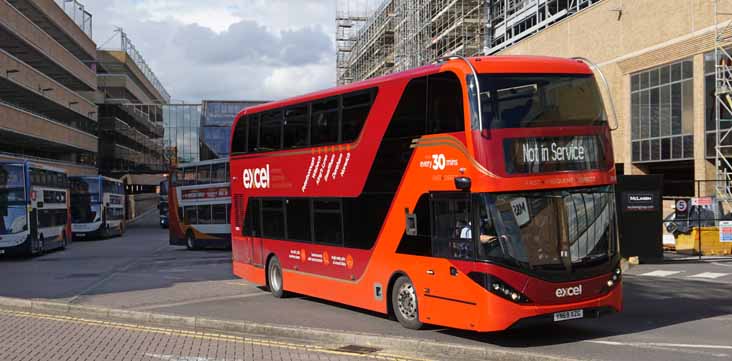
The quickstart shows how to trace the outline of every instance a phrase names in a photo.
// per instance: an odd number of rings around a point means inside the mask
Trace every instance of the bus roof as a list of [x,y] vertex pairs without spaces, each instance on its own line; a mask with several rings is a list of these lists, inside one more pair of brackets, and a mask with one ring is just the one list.
[[67,172],[63,169],[50,166],[38,163],[33,162],[28,160],[4,160],[0,162],[0,164],[19,165],[26,165],[26,164],[30,167],[44,170],[57,172],[67,174]]
[[[479,74],[519,74],[524,73],[547,74],[592,74],[591,69],[583,62],[577,60],[557,57],[537,56],[518,56],[509,55],[505,56],[485,56],[468,58]],[[254,106],[244,109],[236,117],[231,129],[235,128],[240,118],[245,115],[288,106],[373,87],[385,82],[419,77],[440,72],[449,64],[451,68],[458,67],[467,67],[461,59],[452,59],[444,62],[435,63],[408,70],[314,92],[303,95]]]

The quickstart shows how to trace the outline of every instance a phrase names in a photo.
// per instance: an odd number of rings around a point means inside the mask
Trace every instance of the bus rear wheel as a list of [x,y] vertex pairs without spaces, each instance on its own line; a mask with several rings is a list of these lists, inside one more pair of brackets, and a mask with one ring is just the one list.
[[267,271],[267,285],[270,291],[274,297],[278,298],[282,298],[286,296],[283,286],[283,282],[282,271],[280,263],[277,257],[273,256],[270,260],[268,264]]
[[392,306],[395,316],[402,326],[409,329],[421,329],[424,325],[419,319],[418,304],[416,291],[410,279],[405,276],[400,276],[395,282],[392,291],[391,298]]

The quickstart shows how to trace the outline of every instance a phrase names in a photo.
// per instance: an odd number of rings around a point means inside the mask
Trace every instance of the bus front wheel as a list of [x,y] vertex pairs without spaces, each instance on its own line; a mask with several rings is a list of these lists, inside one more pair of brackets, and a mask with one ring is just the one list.
[[405,276],[401,276],[396,281],[392,289],[391,300],[394,313],[398,321],[406,328],[418,330],[423,327],[423,323],[419,319],[417,295],[415,288],[409,278]]
[[186,238],[186,245],[189,250],[195,250],[199,248],[196,240],[192,232],[188,232]]
[[286,296],[286,294],[284,291],[283,284],[282,269],[279,261],[277,257],[273,256],[270,260],[268,264],[267,271],[267,285],[270,291],[274,297],[278,298],[282,298]]

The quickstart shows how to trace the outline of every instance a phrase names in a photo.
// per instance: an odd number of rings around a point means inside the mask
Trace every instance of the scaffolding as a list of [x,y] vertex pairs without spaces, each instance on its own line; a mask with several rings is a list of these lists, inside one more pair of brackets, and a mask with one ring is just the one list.
[[349,60],[357,37],[357,33],[368,19],[368,13],[366,8],[356,10],[352,10],[349,2],[345,0],[341,0],[337,2],[336,15],[336,35],[337,57],[337,77],[339,86],[353,81],[349,65]]
[[724,200],[729,206],[732,201],[732,85],[732,51],[729,47],[732,42],[732,20],[728,20],[732,13],[731,9],[720,9],[720,0],[714,0],[715,44],[715,138],[716,142],[715,147],[716,158],[715,163],[715,168],[717,172],[717,180],[715,189],[717,196]]
[[483,49],[483,30],[485,26],[484,0],[386,0],[368,16],[364,16],[364,12],[343,10],[350,3],[342,0],[337,11],[337,29],[336,37],[338,44],[338,84],[345,84],[416,67],[432,62],[441,57],[453,55],[473,56],[481,54]]
[[387,74],[393,71],[394,63],[394,0],[386,0],[371,15],[367,16],[369,10],[365,4],[363,9],[353,11],[344,7],[350,4],[346,1],[339,2],[336,36],[339,43],[337,63],[338,71],[338,83],[343,84]]
[[486,34],[485,53],[489,55],[496,53],[568,16],[578,12],[602,0],[486,0]]

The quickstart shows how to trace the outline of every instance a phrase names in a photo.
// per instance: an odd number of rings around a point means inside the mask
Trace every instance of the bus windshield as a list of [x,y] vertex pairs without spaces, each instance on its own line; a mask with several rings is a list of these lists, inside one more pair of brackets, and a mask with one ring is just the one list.
[[99,179],[95,177],[93,178],[71,178],[71,195],[72,199],[71,206],[72,223],[90,223],[96,221],[101,212],[101,201]]
[[480,75],[481,106],[482,112],[482,129],[539,127],[562,126],[587,126],[608,124],[601,96],[593,75],[538,75],[528,74],[526,75]]
[[25,196],[24,167],[21,165],[0,165],[0,206],[5,207],[9,205],[23,205],[25,201]]
[[81,196],[90,197],[92,202],[100,202],[100,187],[98,178],[73,178],[71,181],[71,191],[72,197],[77,196],[77,197]]
[[25,200],[25,192],[24,169],[23,165],[0,165],[0,234],[14,234],[27,230],[27,224]]
[[478,241],[478,260],[492,261],[516,266],[530,270],[571,271],[577,268],[590,267],[609,262],[615,254],[616,250],[614,227],[615,210],[613,189],[607,186],[587,189],[504,194],[481,194],[479,207],[480,225]]

